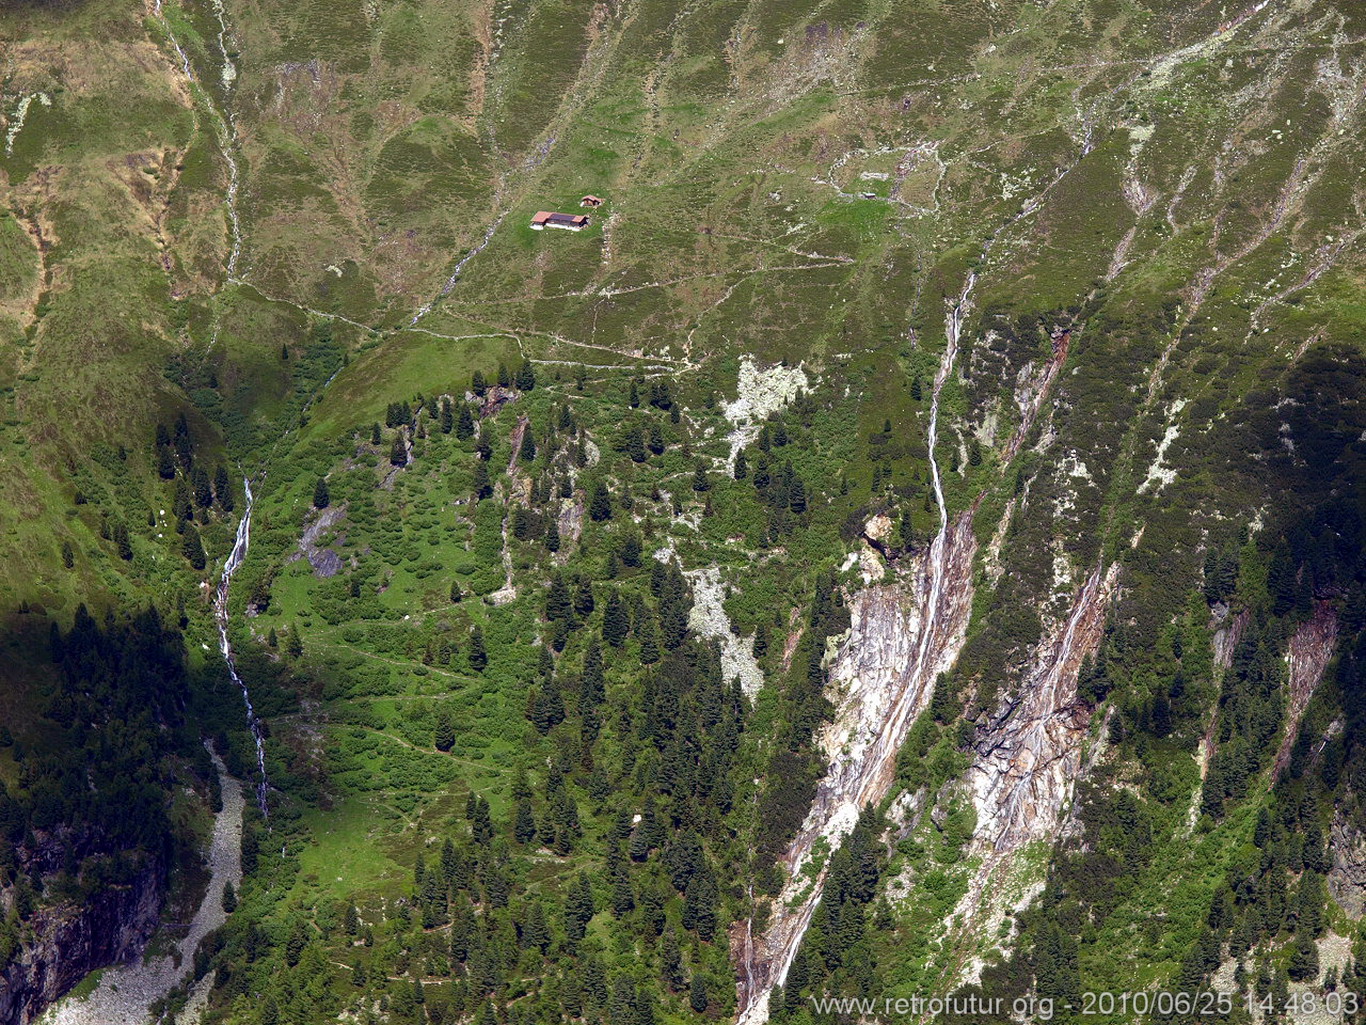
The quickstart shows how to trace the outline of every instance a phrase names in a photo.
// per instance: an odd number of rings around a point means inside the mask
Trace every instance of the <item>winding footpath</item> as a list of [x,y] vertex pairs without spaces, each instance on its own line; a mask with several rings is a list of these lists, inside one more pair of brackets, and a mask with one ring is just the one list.
[[[237,888],[242,877],[240,859],[242,819],[245,802],[240,782],[230,775],[218,754],[210,750],[222,793],[222,809],[216,816],[207,858],[211,880],[185,935],[176,942],[172,955],[149,955],[136,962],[105,969],[96,988],[86,999],[70,995],[50,1007],[40,1020],[41,1025],[144,1025],[151,1020],[150,1006],[186,980],[193,964],[193,954],[203,938],[226,921],[221,899],[227,882]],[[213,977],[209,975],[196,986],[185,1011],[177,1020],[180,1024],[198,1020]]]

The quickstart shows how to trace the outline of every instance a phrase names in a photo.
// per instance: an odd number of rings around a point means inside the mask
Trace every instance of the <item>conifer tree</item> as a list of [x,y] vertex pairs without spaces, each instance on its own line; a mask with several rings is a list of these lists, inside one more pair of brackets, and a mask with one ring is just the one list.
[[564,911],[566,932],[574,940],[582,939],[585,934],[587,924],[595,914],[595,907],[593,891],[587,875],[581,871],[570,888]]
[[914,546],[915,536],[914,524],[910,509],[906,508],[901,511],[898,527],[898,532],[900,544],[903,549],[909,549]]
[[652,665],[658,662],[661,656],[660,644],[658,630],[653,617],[650,617],[641,635],[640,642],[640,661],[646,665]]
[[631,425],[627,430],[622,442],[622,448],[634,463],[643,463],[648,459],[649,455],[646,448],[643,435],[638,425]]
[[206,556],[198,530],[192,523],[186,523],[184,529],[182,543],[182,552],[184,556],[195,570],[203,570],[206,565]]
[[378,447],[382,442],[382,437],[381,428],[378,422],[372,423],[371,436],[371,444]]
[[134,554],[127,525],[120,521],[113,527],[113,539],[117,547],[119,557],[125,561],[131,561]]
[[711,484],[707,472],[705,463],[700,457],[696,462],[692,483],[692,487],[695,492],[702,493],[710,490]]
[[512,383],[511,373],[505,363],[500,362],[497,371],[497,383],[499,387],[506,388],[510,387]]
[[523,432],[519,450],[519,457],[523,463],[531,464],[536,459],[537,447],[532,426],[528,421]]
[[689,1003],[692,1010],[700,1014],[706,1011],[709,1004],[709,999],[704,979],[699,972],[694,972],[690,985],[689,994]]
[[742,448],[737,451],[733,469],[733,479],[738,480],[744,480],[748,475],[748,465],[744,449]]
[[602,630],[604,639],[613,647],[620,647],[624,641],[629,630],[629,619],[624,605],[617,591],[613,589],[609,593],[605,604]]
[[544,543],[547,550],[553,553],[559,551],[561,544],[561,538],[556,517],[553,515],[547,517],[547,524],[544,539]]
[[522,933],[523,943],[529,948],[539,950],[543,955],[549,949],[551,937],[543,906],[540,901],[532,901]]
[[596,707],[604,703],[606,699],[604,670],[601,645],[595,636],[590,642],[586,653],[581,681],[581,692],[580,709]]
[[449,397],[443,397],[441,402],[440,413],[440,429],[443,434],[449,434],[453,432],[455,421],[453,407],[452,403]]
[[536,385],[536,377],[534,367],[528,358],[523,360],[516,374],[515,384],[520,391],[529,391],[534,389]]
[[574,610],[581,617],[587,617],[597,608],[591,581],[588,577],[580,576],[576,581],[574,592]]
[[1288,967],[1289,978],[1293,981],[1304,982],[1316,979],[1320,968],[1320,961],[1317,947],[1311,934],[1306,932],[1299,935],[1293,948]]
[[695,929],[699,938],[706,942],[710,942],[715,932],[717,921],[717,908],[719,896],[716,886],[709,873],[704,870],[694,874],[687,885],[683,910],[680,921],[684,928]]
[[391,448],[389,458],[389,462],[396,467],[404,467],[407,463],[407,449],[401,432],[396,436]]
[[612,518],[612,506],[610,494],[604,482],[598,481],[595,485],[590,499],[589,510],[590,519],[596,522],[606,521]]
[[456,734],[452,718],[448,710],[443,707],[437,711],[434,732],[434,747],[443,752],[448,752],[453,748],[456,738]]
[[562,575],[557,573],[552,576],[544,607],[545,618],[552,622],[561,619],[569,618],[572,614],[572,608],[569,590]]
[[752,649],[752,653],[756,659],[762,658],[766,653],[769,647],[769,639],[767,627],[761,622],[756,628]]
[[674,992],[681,990],[686,980],[678,936],[674,927],[665,928],[661,950],[662,975],[667,986]]
[[624,866],[620,863],[618,854],[618,862],[611,871],[613,885],[611,903],[614,916],[620,918],[630,913],[636,907],[635,896],[629,876]]
[[175,426],[173,443],[178,457],[182,465],[189,469],[192,464],[193,443],[185,414],[182,412],[177,418]]
[[468,654],[468,661],[470,669],[475,672],[481,672],[487,667],[488,659],[482,629],[477,623],[472,630]]
[[230,512],[234,509],[235,502],[231,480],[225,467],[220,463],[216,468],[213,487],[215,500],[223,511]]
[[474,436],[474,420],[469,406],[462,402],[454,431],[457,438],[461,440],[467,440]]
[[489,498],[493,493],[486,462],[478,459],[475,464],[473,475],[473,496],[478,500]]
[[520,844],[530,843],[537,836],[537,827],[532,805],[532,791],[526,780],[525,774],[519,771],[513,782],[512,793],[514,804],[514,816],[513,831],[516,842]]
[[632,408],[638,408],[640,404],[640,400],[637,382],[634,378],[630,383],[628,395],[628,405]]
[[471,391],[477,396],[483,398],[487,392],[487,383],[483,373],[479,369],[473,372],[471,383]]
[[531,537],[537,518],[531,510],[518,505],[513,511],[511,519],[512,534],[519,540],[526,541]]
[[532,689],[529,693],[528,717],[542,735],[546,734],[565,719],[565,709],[561,693],[553,676],[547,676],[541,687]]
[[325,477],[320,476],[316,482],[313,497],[313,507],[320,510],[327,508],[330,504],[330,491]]
[[196,505],[202,509],[208,509],[213,503],[213,491],[211,482],[207,472],[200,466],[196,466],[192,472],[192,483]]

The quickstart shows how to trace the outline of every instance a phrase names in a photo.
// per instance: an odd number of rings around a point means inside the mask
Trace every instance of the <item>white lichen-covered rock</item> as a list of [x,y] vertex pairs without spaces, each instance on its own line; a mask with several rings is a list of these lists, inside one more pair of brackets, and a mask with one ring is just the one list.
[[717,567],[710,566],[703,569],[690,571],[685,574],[691,585],[693,594],[693,603],[688,625],[702,637],[718,641],[720,645],[723,680],[727,683],[738,677],[744,694],[753,700],[764,684],[764,675],[753,655],[753,637],[741,637],[732,632],[730,621],[724,609],[727,587]]
[[865,535],[872,540],[887,541],[892,535],[894,525],[892,519],[885,514],[877,514],[867,521],[864,530]]
[[722,406],[724,414],[734,427],[727,436],[731,446],[727,465],[733,465],[738,450],[756,440],[763,421],[770,415],[791,402],[799,392],[810,388],[810,383],[802,368],[777,365],[761,369],[749,356],[741,358],[737,384],[738,390],[737,399]]

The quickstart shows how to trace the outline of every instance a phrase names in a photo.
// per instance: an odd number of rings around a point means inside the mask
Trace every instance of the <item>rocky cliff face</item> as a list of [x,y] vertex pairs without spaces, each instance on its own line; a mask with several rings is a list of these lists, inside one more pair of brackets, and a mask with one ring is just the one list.
[[1338,631],[1337,617],[1330,603],[1322,602],[1316,608],[1313,618],[1299,626],[1289,641],[1286,658],[1288,666],[1288,694],[1285,730],[1277,753],[1272,779],[1278,778],[1289,763],[1292,749],[1299,733],[1299,726],[1309,702],[1322,678],[1336,646]]
[[[1097,565],[1078,592],[1068,615],[1043,637],[1033,652],[1022,686],[1008,697],[975,745],[975,756],[963,779],[978,816],[971,851],[982,859],[956,912],[964,923],[987,921],[973,930],[977,936],[993,936],[1005,914],[1019,909],[1000,897],[1007,889],[995,886],[1011,868],[1015,855],[1032,841],[1055,838],[1070,803],[1073,786],[1084,771],[1083,747],[1091,717],[1088,709],[1077,701],[1077,680],[1084,659],[1096,651],[1102,636],[1106,613],[1118,584],[1119,566],[1113,563],[1106,571]],[[981,961],[971,961],[965,969],[966,980],[975,982]],[[1035,893],[1027,888],[1017,891],[1018,903],[1027,903]]]
[[0,974],[0,1022],[4,1025],[29,1025],[51,1004],[93,970],[137,957],[157,926],[165,890],[166,874],[164,865],[150,859],[128,884],[109,887],[80,906],[65,904],[38,912],[32,922],[32,940],[24,945],[16,959]]
[[1118,578],[1118,565],[1112,565],[1107,573],[1096,567],[1079,591],[1069,614],[1036,648],[1023,687],[1006,701],[976,745],[976,756],[966,775],[978,816],[977,840],[979,845],[1001,853],[1035,838],[1052,834],[1065,803],[1066,794],[1080,764],[1081,742],[1090,715],[1077,703],[1076,683],[1083,659],[1095,651],[1101,638],[1106,610]]
[[830,764],[808,815],[784,859],[791,880],[774,903],[769,929],[757,938],[747,927],[735,940],[742,1024],[766,1021],[768,992],[782,983],[821,896],[828,864],[811,876],[806,870],[821,839],[833,850],[854,827],[863,808],[885,798],[894,780],[896,756],[913,722],[929,703],[937,676],[951,667],[963,645],[972,604],[972,568],[977,549],[971,510],[960,515],[911,566],[901,582],[864,588],[850,600],[851,629],[835,656],[830,679],[838,688],[838,712],[819,740]]

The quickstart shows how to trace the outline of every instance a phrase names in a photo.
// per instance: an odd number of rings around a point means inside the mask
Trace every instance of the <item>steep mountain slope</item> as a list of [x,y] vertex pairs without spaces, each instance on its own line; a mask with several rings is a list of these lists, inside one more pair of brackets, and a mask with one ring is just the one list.
[[[248,790],[240,903],[192,958],[208,1020],[611,1021],[832,1021],[885,1013],[883,999],[973,994],[1081,1005],[1083,992],[1219,986],[1282,1002],[1291,991],[1366,992],[1355,966],[1361,904],[1359,707],[1362,612],[1362,149],[1366,16],[1344,0],[1179,3],[1162,0],[517,3],[68,0],[5,10],[0,298],[4,398],[0,581],[17,669],[4,675],[15,744],[0,751],[5,971],[19,980],[80,888],[116,893],[70,837],[89,810],[43,797],[77,772],[42,760],[63,743],[96,775],[112,752],[74,713],[122,678],[62,656],[67,632],[115,631],[150,602],[179,653],[183,695],[157,711],[159,783],[195,782],[199,801],[160,808],[156,843],[102,825],[95,862],[122,845],[160,874],[123,934],[145,932],[170,876],[185,907],[197,900],[189,851],[214,799],[206,735]],[[532,231],[535,210],[575,211],[587,192],[604,198],[584,232]],[[220,663],[213,585],[251,518],[222,608],[237,676]],[[32,991],[5,1012],[24,1023],[79,973]],[[106,942],[80,966],[132,954],[127,938]],[[1242,994],[1224,1018],[1250,1021]]]

